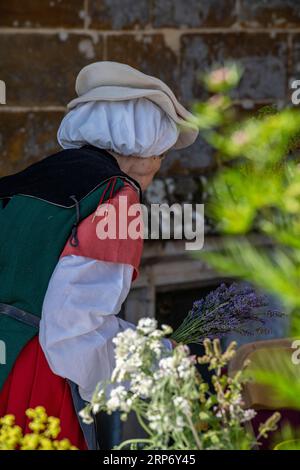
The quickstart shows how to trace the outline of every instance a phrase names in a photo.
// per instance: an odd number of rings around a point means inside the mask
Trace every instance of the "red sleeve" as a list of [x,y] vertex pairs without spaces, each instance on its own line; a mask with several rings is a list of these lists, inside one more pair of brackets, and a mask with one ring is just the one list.
[[71,255],[81,256],[91,258],[96,260],[116,263],[129,264],[134,267],[134,271],[133,280],[137,277],[143,246],[143,228],[141,208],[138,193],[130,184],[125,183],[124,187],[112,198],[99,205],[94,213],[89,216],[80,223],[78,227],[78,235],[79,245],[75,247],[68,241],[60,257]]

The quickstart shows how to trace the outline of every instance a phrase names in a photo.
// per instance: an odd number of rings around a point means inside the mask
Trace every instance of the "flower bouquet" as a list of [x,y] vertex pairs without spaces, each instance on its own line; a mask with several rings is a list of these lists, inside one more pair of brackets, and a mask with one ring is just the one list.
[[[226,350],[222,351],[219,339],[204,339],[204,355],[198,358],[190,355],[189,349],[186,345],[180,344],[170,351],[164,347],[162,340],[165,336],[170,334],[170,327],[164,326],[159,330],[155,319],[146,318],[139,320],[136,330],[128,329],[114,337],[116,364],[110,381],[105,388],[99,385],[94,394],[92,400],[80,414],[85,423],[93,423],[93,415],[103,411],[109,414],[119,410],[122,420],[126,421],[129,413],[133,411],[145,433],[145,438],[133,438],[120,443],[116,449],[171,450],[249,450],[255,448],[260,440],[276,429],[277,423],[280,417],[278,413],[273,414],[266,422],[260,425],[257,437],[245,429],[245,423],[250,422],[256,414],[254,410],[245,408],[242,397],[242,370],[232,377],[224,373],[224,368],[235,354],[236,343],[231,343]],[[212,389],[200,376],[195,366],[196,362],[207,365],[212,372]]]
[[240,334],[249,336],[255,334],[266,334],[270,332],[265,326],[267,317],[281,317],[285,315],[278,311],[267,309],[268,303],[267,298],[263,295],[256,293],[252,286],[245,284],[232,283],[228,288],[223,282],[217,289],[212,291],[203,299],[194,302],[193,306],[179,327],[171,334],[171,339],[178,343],[188,344],[195,343],[201,344],[205,338],[223,338],[226,334],[234,332]]

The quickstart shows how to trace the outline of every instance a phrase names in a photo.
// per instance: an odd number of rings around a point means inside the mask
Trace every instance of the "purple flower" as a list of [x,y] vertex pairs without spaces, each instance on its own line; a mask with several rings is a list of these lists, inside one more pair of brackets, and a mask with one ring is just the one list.
[[[257,333],[266,333],[264,326],[266,317],[282,316],[282,313],[274,311],[266,311],[267,301],[265,296],[257,293],[250,285],[245,283],[241,284],[233,283],[228,287],[223,283],[218,288],[211,292],[203,299],[198,300],[193,303],[193,307],[177,330],[173,333],[172,338],[178,342],[187,343],[200,343],[206,338],[222,337],[231,332],[236,332],[248,336]],[[249,321],[251,321],[251,330],[249,330]]]

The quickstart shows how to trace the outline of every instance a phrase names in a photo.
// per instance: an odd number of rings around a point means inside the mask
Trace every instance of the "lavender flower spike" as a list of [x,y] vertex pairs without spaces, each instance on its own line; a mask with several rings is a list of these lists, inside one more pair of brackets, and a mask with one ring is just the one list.
[[[201,344],[205,338],[220,338],[231,332],[235,332],[246,335],[250,335],[264,331],[265,318],[269,316],[282,316],[282,312],[262,310],[267,306],[267,301],[266,297],[260,294],[256,293],[252,286],[244,283],[242,284],[233,283],[228,287],[223,283],[218,288],[211,292],[203,299],[195,301],[192,308],[176,331],[172,334],[171,338],[177,342],[186,344],[193,343]],[[253,324],[250,332],[248,324],[249,320]]]

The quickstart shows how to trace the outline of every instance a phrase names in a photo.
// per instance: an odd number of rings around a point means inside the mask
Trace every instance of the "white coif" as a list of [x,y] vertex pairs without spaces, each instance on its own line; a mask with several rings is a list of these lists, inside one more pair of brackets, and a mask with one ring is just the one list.
[[176,124],[162,109],[146,98],[141,98],[124,101],[112,102],[106,101],[86,102],[78,105],[64,117],[59,128],[57,136],[59,144],[65,149],[72,148],[79,148],[87,144],[103,149],[111,150],[121,155],[146,157],[159,156],[174,146],[179,136],[179,131]]

